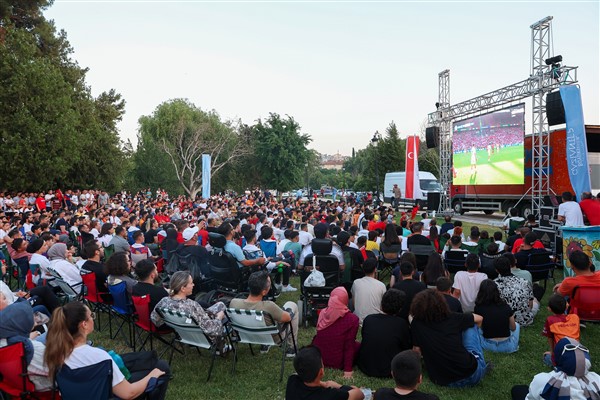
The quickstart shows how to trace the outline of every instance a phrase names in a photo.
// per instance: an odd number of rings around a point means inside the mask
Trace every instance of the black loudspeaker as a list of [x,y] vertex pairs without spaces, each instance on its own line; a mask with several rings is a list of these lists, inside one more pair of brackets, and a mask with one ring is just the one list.
[[427,148],[434,148],[438,147],[439,143],[439,127],[433,126],[435,127],[430,127],[426,128],[426,140]]
[[441,199],[441,193],[437,192],[428,192],[427,195],[427,207],[428,211],[437,211],[439,207]]
[[560,95],[560,91],[556,91],[547,94],[546,99],[546,112],[549,126],[565,124],[565,113],[563,104],[562,99]]

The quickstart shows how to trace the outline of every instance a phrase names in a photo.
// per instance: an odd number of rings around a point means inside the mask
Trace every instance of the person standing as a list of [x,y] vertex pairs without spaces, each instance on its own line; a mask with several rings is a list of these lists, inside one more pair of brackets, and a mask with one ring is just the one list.
[[401,195],[401,190],[397,184],[394,184],[393,188],[394,202],[394,206],[396,211],[398,211]]

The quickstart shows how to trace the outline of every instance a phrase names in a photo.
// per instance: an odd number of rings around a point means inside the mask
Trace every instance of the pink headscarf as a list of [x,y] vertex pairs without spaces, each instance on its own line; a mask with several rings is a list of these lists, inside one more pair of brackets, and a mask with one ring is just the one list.
[[348,294],[346,290],[343,286],[341,286],[334,289],[331,293],[328,303],[328,307],[323,310],[322,311],[319,316],[317,326],[317,331],[327,328],[339,319],[349,312],[348,306]]

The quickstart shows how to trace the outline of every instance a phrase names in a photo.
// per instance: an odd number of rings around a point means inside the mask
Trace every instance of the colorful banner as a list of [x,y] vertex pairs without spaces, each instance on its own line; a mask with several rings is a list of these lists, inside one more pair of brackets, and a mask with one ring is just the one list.
[[206,199],[210,197],[211,175],[211,156],[208,154],[203,154],[202,157],[202,197]]
[[418,155],[419,151],[419,138],[416,136],[408,136],[406,144],[406,166],[405,173],[406,171],[405,190],[405,198],[410,199],[420,199],[422,196],[419,179]]
[[582,106],[581,96],[579,87],[572,85],[559,87],[565,113],[567,144],[566,142],[567,163],[570,180],[577,200],[581,200],[581,193],[591,191],[591,185],[590,174],[587,155],[588,155]]

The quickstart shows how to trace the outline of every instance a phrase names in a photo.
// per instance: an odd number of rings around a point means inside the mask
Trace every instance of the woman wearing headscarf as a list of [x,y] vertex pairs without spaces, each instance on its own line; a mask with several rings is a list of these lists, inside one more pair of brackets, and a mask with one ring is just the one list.
[[54,243],[48,252],[48,258],[50,261],[49,269],[57,272],[62,278],[68,284],[77,292],[81,291],[82,283],[82,279],[78,267],[67,260],[72,257],[65,243]]
[[595,400],[600,399],[600,375],[590,371],[591,365],[589,350],[574,339],[566,337],[558,342],[554,349],[554,356],[557,364],[553,371],[535,375],[528,388],[523,385],[512,387],[512,399],[539,400],[543,399],[550,400]]
[[359,327],[359,318],[348,309],[348,293],[344,287],[342,286],[336,288],[332,291],[329,299],[327,308],[323,309],[319,316],[317,326],[317,333],[313,339],[312,344],[320,349],[322,356],[324,366],[337,369],[343,369],[344,373],[344,378],[351,378],[353,373],[353,365],[361,343],[356,342],[356,337]]

